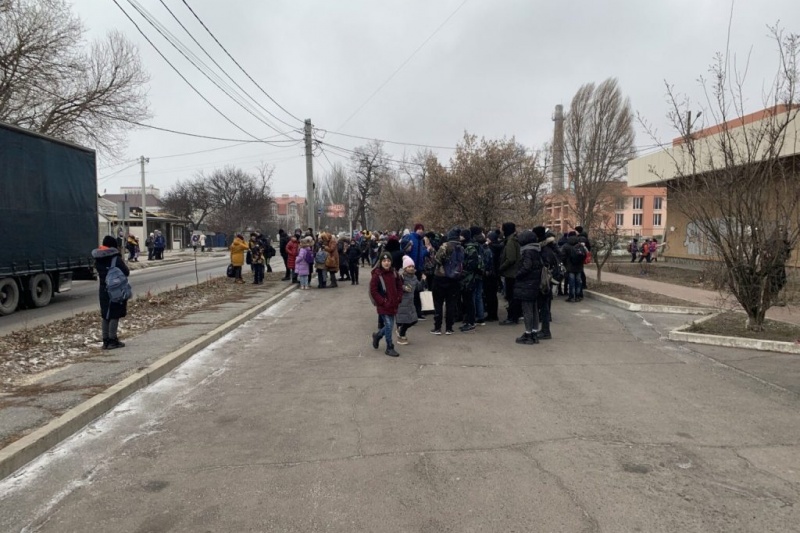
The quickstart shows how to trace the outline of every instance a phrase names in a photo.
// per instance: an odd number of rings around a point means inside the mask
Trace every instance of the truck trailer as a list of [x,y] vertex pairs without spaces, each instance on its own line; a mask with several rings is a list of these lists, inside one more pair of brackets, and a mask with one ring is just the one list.
[[98,223],[96,180],[96,154],[93,150],[0,122],[0,316],[12,314],[21,306],[42,307],[49,304],[55,293],[69,291],[73,280],[96,280],[91,252],[97,245]]

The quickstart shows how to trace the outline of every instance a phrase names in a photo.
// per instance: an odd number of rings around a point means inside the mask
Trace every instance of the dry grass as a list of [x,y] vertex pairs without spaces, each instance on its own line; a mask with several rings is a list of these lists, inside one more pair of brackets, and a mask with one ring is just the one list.
[[726,312],[694,325],[687,329],[688,332],[712,335],[730,336],[753,339],[800,343],[800,326],[766,319],[764,325],[764,330],[759,332],[752,331],[745,328],[746,314],[734,312]]

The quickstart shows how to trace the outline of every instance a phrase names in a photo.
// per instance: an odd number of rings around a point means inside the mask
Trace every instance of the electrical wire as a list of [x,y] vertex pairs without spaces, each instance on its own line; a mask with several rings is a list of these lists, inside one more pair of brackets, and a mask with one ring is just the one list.
[[401,145],[420,147],[435,149],[456,150],[456,147],[431,145],[387,140],[367,137],[344,133],[335,131],[327,130],[320,128],[314,128],[318,131],[323,132],[323,139],[324,137],[324,133],[358,139],[379,141],[383,143]]
[[135,0],[127,0],[130,5],[174,48],[188,61],[221,91],[249,114],[273,130],[286,136],[291,139],[287,132],[282,132],[267,119],[259,115],[257,111],[254,111],[251,105],[229,85],[173,34],[150,13]]
[[247,135],[258,141],[257,137],[241,127],[226,115],[213,104],[195,87],[189,81],[166,57],[160,50],[144,32],[128,13],[124,10],[117,0],[112,0],[150,45],[190,88],[221,116],[232,125]]
[[366,106],[372,99],[375,96],[398,74],[414,57],[450,20],[469,0],[463,0],[463,2],[453,11],[448,16],[412,53],[364,102],[336,129],[340,130]]
[[182,0],[183,3],[202,26],[217,44],[233,62],[263,94],[269,98],[273,103],[290,116],[299,122],[304,123],[304,121],[300,119],[282,106],[264,89],[258,84],[233,56],[228,51],[221,43],[192,8],[187,2],[186,0]]
[[128,166],[118,170],[110,174],[99,179],[98,180],[98,184],[99,184],[113,177],[122,172],[131,168],[132,168],[138,164],[139,164],[138,160],[137,159],[134,163]]
[[229,74],[198,41],[190,31],[167,5],[164,0],[159,0],[162,5],[192,40],[205,54],[213,63],[228,79],[260,108],[275,119],[282,123],[290,128],[296,129],[296,127],[280,118],[271,112],[263,106],[252,96],[237,82]]

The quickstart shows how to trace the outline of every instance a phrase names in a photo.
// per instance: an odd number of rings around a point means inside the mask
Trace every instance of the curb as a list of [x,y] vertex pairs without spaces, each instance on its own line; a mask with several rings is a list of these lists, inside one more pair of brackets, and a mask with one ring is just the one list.
[[584,290],[584,294],[588,297],[631,312],[647,312],[674,314],[707,315],[715,313],[719,310],[713,308],[686,306],[662,305],[632,303],[600,293],[588,290]]
[[109,411],[135,392],[154,382],[200,351],[225,335],[243,323],[251,319],[298,287],[292,285],[265,301],[192,341],[183,347],[164,356],[143,370],[132,375],[77,406],[40,428],[0,450],[0,480],[5,478],[29,462],[72,435],[92,421]]
[[788,342],[754,339],[695,333],[686,331],[688,328],[697,323],[713,318],[715,314],[677,328],[668,333],[668,340],[678,342],[684,342],[708,345],[726,347],[751,349],[761,351],[767,351],[800,355],[800,344]]

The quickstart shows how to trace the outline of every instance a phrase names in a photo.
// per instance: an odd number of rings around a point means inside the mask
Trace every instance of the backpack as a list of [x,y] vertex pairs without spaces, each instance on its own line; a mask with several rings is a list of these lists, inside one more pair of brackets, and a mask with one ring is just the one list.
[[483,255],[480,251],[478,243],[470,242],[464,249],[464,253],[463,270],[468,274],[482,274],[484,269],[483,260]]
[[541,270],[540,287],[539,287],[541,295],[549,295],[552,289],[551,284],[552,275],[550,269],[545,265],[544,261],[540,259],[541,265],[542,266]]
[[629,252],[631,253],[635,253],[638,251],[638,247],[636,243],[632,242],[631,242],[629,246]]
[[583,263],[584,265],[588,265],[592,263],[593,257],[591,251],[587,250],[584,258]]
[[274,247],[269,244],[267,244],[265,250],[266,250],[265,254],[267,258],[271,258],[275,256],[276,255],[276,251]]
[[314,263],[321,264],[325,264],[327,260],[328,256],[328,252],[323,248],[325,247],[320,247],[318,251],[316,253],[314,257]]
[[483,269],[483,273],[485,277],[491,277],[495,275],[494,268],[494,258],[490,246],[484,245],[482,251]]
[[445,276],[450,279],[459,280],[463,277],[464,271],[464,260],[465,256],[464,249],[461,245],[456,245],[455,247],[445,259],[444,268]]
[[304,259],[309,266],[313,265],[315,261],[315,257],[310,248],[304,248],[306,251],[304,258]]
[[106,275],[106,288],[110,301],[114,303],[122,303],[128,300],[132,295],[132,289],[127,278],[120,268],[116,266],[117,256],[114,256],[110,267]]

